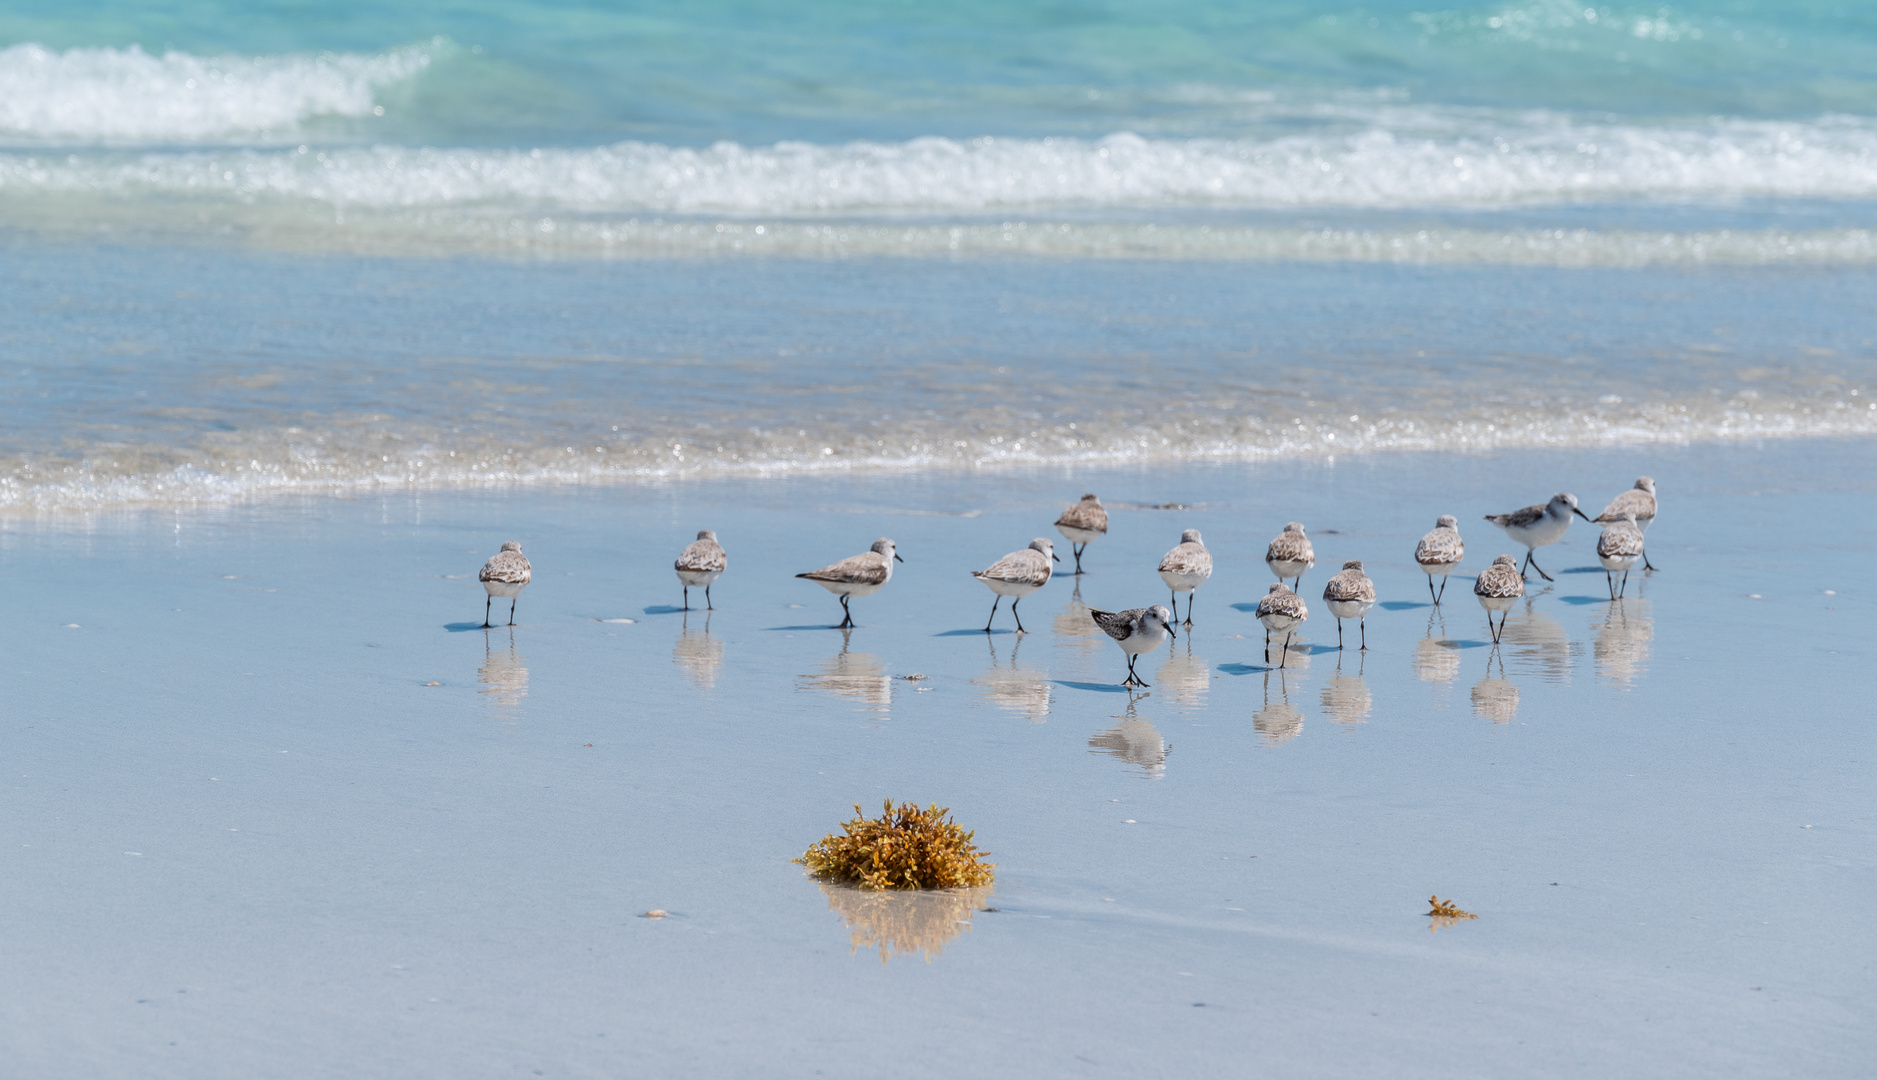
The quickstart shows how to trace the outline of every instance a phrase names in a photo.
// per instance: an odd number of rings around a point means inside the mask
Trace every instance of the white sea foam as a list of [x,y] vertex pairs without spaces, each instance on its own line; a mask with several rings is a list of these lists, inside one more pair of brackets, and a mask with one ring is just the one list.
[[428,66],[440,42],[377,54],[322,54],[202,57],[172,50],[156,56],[138,48],[78,48],[61,52],[26,43],[0,50],[0,139],[155,143],[210,140],[288,132],[303,122],[321,116],[362,117],[374,112],[376,92],[414,76]]
[[[701,149],[632,142],[597,148],[498,150],[394,146],[67,155],[0,154],[0,192],[197,195],[230,200],[291,200],[344,208],[533,207],[579,211],[741,214],[966,213],[1009,209],[1387,207],[1478,207],[1634,200],[1721,200],[1748,197],[1857,198],[1877,197],[1877,120],[1843,117],[1804,122],[1728,121],[1679,126],[1584,124],[1553,116],[1474,117],[1485,136],[1446,134],[1426,116],[1394,110],[1396,123],[1347,133],[1232,140],[1167,140],[1119,134],[1100,139],[916,139],[902,143],[716,145]],[[89,120],[20,119],[45,131],[120,123],[126,133],[171,123],[177,130],[285,123],[314,111],[362,108],[374,77],[421,63],[414,53],[360,60],[354,73],[338,58],[304,62],[331,75],[331,92],[314,95],[304,83],[246,106],[227,93],[214,108],[165,118],[162,105],[137,106],[128,119],[113,122],[103,107]]]

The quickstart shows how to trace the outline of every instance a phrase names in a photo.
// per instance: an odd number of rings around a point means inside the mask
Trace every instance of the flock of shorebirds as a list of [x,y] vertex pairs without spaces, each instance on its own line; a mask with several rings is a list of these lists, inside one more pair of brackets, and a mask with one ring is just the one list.
[[[1500,554],[1476,578],[1473,591],[1486,614],[1494,645],[1499,643],[1509,609],[1524,595],[1527,569],[1553,580],[1535,561],[1535,550],[1561,541],[1576,516],[1604,527],[1596,547],[1613,602],[1625,594],[1628,574],[1638,562],[1651,571],[1643,538],[1657,511],[1655,482],[1645,475],[1594,518],[1583,513],[1574,494],[1558,493],[1546,503],[1484,518],[1528,549],[1523,566],[1510,554]],[[1188,529],[1157,569],[1170,591],[1171,607],[1156,605],[1116,612],[1091,610],[1093,621],[1123,649],[1129,669],[1122,686],[1148,686],[1134,671],[1137,659],[1173,637],[1180,593],[1189,594],[1185,627],[1191,627],[1193,595],[1212,575],[1213,560],[1197,529]],[[1279,667],[1283,667],[1297,627],[1310,617],[1299,591],[1302,575],[1316,564],[1313,548],[1302,523],[1290,522],[1268,546],[1265,562],[1278,580],[1255,607],[1265,631],[1264,659],[1269,664],[1273,636],[1283,635]],[[996,594],[984,632],[990,632],[1002,599],[1009,597],[1018,633],[1025,632],[1016,608],[1022,599],[1046,585],[1060,561],[1049,538],[1039,538],[972,575]],[[865,552],[796,576],[817,583],[838,597],[843,610],[842,628],[854,626],[849,600],[878,592],[890,581],[898,556],[893,539],[881,538]],[[1376,602],[1376,591],[1360,560],[1351,560],[1326,583],[1321,599],[1337,622],[1340,649],[1344,619],[1358,621],[1361,649],[1366,652],[1366,615]],[[1443,514],[1415,548],[1415,562],[1426,574],[1433,605],[1442,603],[1447,578],[1463,560],[1464,548],[1455,517]],[[702,588],[709,608],[711,587],[727,568],[727,557],[713,530],[702,530],[673,564],[689,611],[689,588]],[[531,567],[517,542],[509,541],[483,567],[478,577],[486,589],[485,628],[495,597],[511,599],[510,626],[519,594],[531,579]],[[1088,545],[1108,532],[1108,513],[1094,493],[1065,509],[1054,526],[1071,543],[1076,575],[1082,574],[1082,557]]]

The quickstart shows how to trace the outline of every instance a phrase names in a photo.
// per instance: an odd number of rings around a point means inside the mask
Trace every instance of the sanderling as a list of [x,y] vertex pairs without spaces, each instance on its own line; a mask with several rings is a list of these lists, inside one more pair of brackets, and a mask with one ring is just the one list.
[[1267,551],[1266,562],[1281,584],[1287,579],[1294,579],[1300,587],[1301,575],[1314,565],[1314,552],[1303,525],[1297,521],[1285,524],[1283,532],[1270,543]]
[[1061,561],[1054,555],[1052,542],[1045,538],[1035,538],[1026,549],[1007,554],[986,570],[970,572],[997,595],[984,632],[990,633],[996,609],[1005,595],[1013,598],[1012,611],[1019,633],[1025,633],[1016,608],[1021,599],[1043,587],[1049,581],[1053,571],[1052,563]]
[[705,591],[708,609],[714,609],[710,598],[710,586],[726,569],[727,557],[713,530],[706,529],[699,532],[695,541],[688,545],[674,563],[676,574],[684,589],[684,610],[688,611],[688,588],[701,586]]
[[1503,529],[1510,538],[1528,547],[1526,565],[1537,570],[1546,581],[1552,581],[1551,576],[1538,567],[1533,557],[1536,547],[1550,545],[1562,539],[1570,526],[1572,514],[1588,519],[1578,507],[1578,500],[1573,494],[1560,493],[1553,496],[1547,504],[1531,506],[1506,514],[1485,515],[1485,520]]
[[1106,533],[1108,526],[1108,516],[1099,499],[1094,493],[1084,494],[1079,502],[1066,508],[1054,525],[1072,544],[1072,551],[1075,562],[1074,575],[1083,574],[1080,562],[1081,555],[1089,543]]
[[1280,667],[1286,667],[1289,647],[1296,626],[1308,619],[1307,605],[1297,594],[1281,582],[1273,584],[1265,597],[1261,598],[1256,609],[1256,616],[1265,628],[1264,662],[1269,663],[1269,648],[1272,633],[1281,632],[1285,634],[1283,647],[1284,657],[1280,662]]
[[1093,622],[1118,643],[1127,656],[1128,674],[1122,685],[1148,687],[1134,671],[1137,657],[1158,647],[1163,640],[1175,638],[1172,626],[1172,614],[1166,607],[1154,605],[1150,607],[1113,613],[1097,610],[1090,611]]
[[[1634,487],[1613,499],[1593,521],[1600,524],[1611,524],[1621,520],[1626,513],[1632,513],[1636,524],[1644,535],[1657,514],[1658,503],[1655,483],[1650,476],[1638,477]],[[1655,570],[1648,558],[1645,547],[1642,557],[1645,570]]]
[[1358,618],[1361,637],[1361,651],[1366,651],[1366,612],[1372,608],[1377,598],[1372,581],[1365,573],[1361,561],[1344,562],[1342,570],[1331,578],[1324,589],[1323,598],[1329,611],[1337,619],[1339,650],[1343,645],[1341,621],[1347,618]]
[[[1457,519],[1451,515],[1442,515],[1437,519],[1436,528],[1425,535],[1416,546],[1415,560],[1427,575],[1431,598],[1438,607],[1443,597],[1447,577],[1463,558],[1465,545],[1457,530]],[[1434,590],[1433,579],[1436,575],[1443,579],[1438,595]]]
[[1181,591],[1189,594],[1188,611],[1184,626],[1192,626],[1191,609],[1196,589],[1210,577],[1213,568],[1211,555],[1204,545],[1199,530],[1187,529],[1182,534],[1181,542],[1166,553],[1158,568],[1159,574],[1171,590],[1174,616],[1178,617],[1177,596]]
[[[1605,570],[1611,599],[1616,600],[1626,592],[1627,576],[1629,571],[1644,554],[1644,537],[1633,512],[1626,510],[1618,520],[1606,526],[1597,543],[1597,552],[1600,563]],[[1622,572],[1622,587],[1618,587],[1614,574]]]
[[842,628],[854,626],[849,607],[849,598],[870,595],[885,587],[892,575],[892,561],[905,562],[897,555],[894,540],[883,538],[875,541],[870,550],[815,571],[797,574],[796,577],[813,581],[839,597],[845,616],[838,626]]
[[[1474,591],[1482,607],[1486,610],[1493,643],[1497,646],[1503,632],[1505,620],[1516,600],[1524,594],[1524,579],[1514,556],[1502,554],[1496,557],[1491,565],[1475,579]],[[1494,628],[1491,615],[1495,610],[1502,613],[1498,626]]]
[[487,561],[479,573],[479,579],[486,589],[484,628],[491,626],[489,615],[493,597],[511,598],[510,626],[514,625],[514,611],[519,595],[531,579],[531,567],[518,542],[509,541],[503,543],[498,554]]

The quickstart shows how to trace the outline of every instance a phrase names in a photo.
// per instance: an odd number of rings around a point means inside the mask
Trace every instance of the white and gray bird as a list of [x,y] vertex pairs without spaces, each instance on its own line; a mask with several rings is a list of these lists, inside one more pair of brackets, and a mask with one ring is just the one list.
[[1296,582],[1294,587],[1300,587],[1301,575],[1314,565],[1314,552],[1303,525],[1298,522],[1290,522],[1285,525],[1282,533],[1272,540],[1267,550],[1266,562],[1281,584],[1290,578]]
[[1079,502],[1068,507],[1062,513],[1054,526],[1072,543],[1072,552],[1075,564],[1074,574],[1080,576],[1083,572],[1080,561],[1083,553],[1089,543],[1106,534],[1108,527],[1108,514],[1095,493],[1088,493],[1083,496]]
[[[1438,607],[1443,599],[1448,576],[1462,560],[1464,555],[1464,543],[1457,529],[1457,519],[1452,515],[1441,515],[1437,520],[1435,529],[1424,535],[1418,543],[1415,552],[1416,563],[1427,574],[1429,590],[1434,606]],[[1437,575],[1442,579],[1439,594],[1434,591],[1433,580]]]
[[[1496,557],[1491,565],[1476,578],[1473,591],[1487,613],[1489,627],[1494,645],[1499,643],[1509,611],[1517,599],[1523,596],[1525,589],[1525,580],[1514,557],[1507,553]],[[1498,625],[1494,627],[1492,617],[1493,612],[1502,613]]]
[[845,615],[839,628],[854,627],[849,604],[850,598],[871,595],[885,586],[893,575],[893,561],[905,562],[897,555],[895,542],[887,537],[875,541],[870,550],[815,571],[797,574],[796,577],[813,581],[839,597]]
[[[1638,560],[1645,557],[1644,535],[1634,514],[1626,511],[1619,520],[1606,526],[1597,543],[1597,552],[1600,564],[1605,570],[1612,601],[1625,595],[1628,573]],[[1618,572],[1622,573],[1621,586],[1617,584],[1615,576]]]
[[478,576],[486,591],[484,628],[490,627],[490,609],[494,598],[499,597],[512,599],[508,626],[514,625],[514,613],[518,597],[531,579],[531,566],[517,541],[509,541],[502,544],[498,553],[484,564]]
[[1324,589],[1323,598],[1329,611],[1337,620],[1339,650],[1343,647],[1342,620],[1349,618],[1358,618],[1361,637],[1360,651],[1366,651],[1366,614],[1376,603],[1376,594],[1373,583],[1364,571],[1362,562],[1353,560],[1344,563],[1342,570],[1331,578]]
[[[1599,524],[1612,524],[1621,520],[1626,513],[1633,514],[1637,526],[1645,535],[1657,514],[1658,500],[1655,481],[1650,477],[1644,476],[1638,478],[1633,488],[1617,495],[1593,521]],[[1645,570],[1656,570],[1649,560],[1645,549],[1642,558]]]
[[1183,625],[1189,628],[1192,624],[1192,604],[1197,588],[1208,580],[1213,570],[1213,561],[1201,538],[1200,530],[1188,529],[1182,533],[1181,542],[1165,554],[1157,570],[1171,591],[1174,617],[1178,616],[1177,596],[1183,591],[1189,595],[1187,615]]
[[1525,565],[1537,570],[1546,581],[1555,580],[1534,562],[1535,547],[1552,545],[1563,538],[1570,527],[1572,514],[1589,520],[1579,508],[1576,496],[1569,493],[1558,493],[1545,504],[1529,506],[1511,513],[1486,515],[1484,519],[1504,530],[1510,538],[1528,548]]
[[1164,606],[1154,605],[1149,607],[1112,613],[1098,610],[1089,611],[1094,623],[1119,644],[1127,658],[1128,674],[1122,686],[1149,687],[1135,672],[1135,665],[1138,657],[1157,648],[1163,640],[1172,640],[1176,636],[1172,628],[1172,613]]
[[695,541],[688,545],[674,563],[675,572],[684,590],[684,610],[689,611],[688,592],[689,587],[702,587],[706,593],[707,609],[714,609],[710,594],[710,587],[723,573],[727,565],[727,557],[713,530],[706,529],[699,532]]
[[1003,597],[1012,597],[1012,613],[1016,620],[1018,633],[1026,633],[1016,609],[1020,600],[1043,587],[1051,578],[1053,571],[1052,563],[1061,561],[1054,554],[1052,542],[1045,538],[1036,538],[1024,549],[1007,554],[985,570],[971,572],[974,577],[983,583],[997,595],[984,632],[990,633],[995,613]]
[[1281,582],[1273,585],[1257,605],[1256,615],[1265,629],[1264,661],[1268,665],[1271,636],[1275,633],[1284,633],[1283,656],[1279,668],[1287,666],[1288,650],[1296,627],[1308,619],[1307,605],[1296,593]]

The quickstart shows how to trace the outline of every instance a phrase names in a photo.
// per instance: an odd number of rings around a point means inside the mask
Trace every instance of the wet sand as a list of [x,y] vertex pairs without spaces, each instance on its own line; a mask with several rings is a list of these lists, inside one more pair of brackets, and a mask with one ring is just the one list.
[[[1214,467],[846,477],[279,501],[238,508],[0,521],[16,585],[4,634],[9,672],[0,902],[8,912],[0,1051],[22,1075],[155,1076],[1154,1076],[1861,1075],[1873,1056],[1872,822],[1871,443],[1799,442],[1458,457],[1415,455]],[[852,812],[890,797],[948,804],[1000,867],[993,892],[969,897],[865,898],[816,886],[790,859]],[[1479,517],[1573,489],[1591,513],[1646,471],[1662,485],[1664,515],[1649,534],[1658,575],[1631,575],[1629,599],[1611,605],[1585,524],[1539,558],[1558,578],[1514,609],[1495,653],[1468,578],[1511,544]],[[978,633],[993,596],[966,573],[1026,544],[1084,489],[1100,492],[1114,517],[1079,583],[1063,574],[1023,604],[1028,635]],[[1167,602],[1153,566],[1187,526],[1202,529],[1217,564],[1188,633],[1140,663],[1150,692],[1122,692],[1123,657],[1083,612]],[[1290,519],[1310,526],[1319,560],[1302,584],[1314,614],[1285,670],[1266,670],[1251,605],[1267,586],[1263,545]],[[857,552],[890,535],[907,561],[843,635],[834,598],[791,575]],[[1320,589],[1343,558],[1363,558],[1380,591],[1366,654],[1338,650]],[[505,539],[520,540],[536,568],[513,627],[482,631],[476,569]],[[703,527],[717,529],[731,558],[712,612],[680,613],[670,559]],[[1438,513],[1458,515],[1468,555],[1436,613],[1410,553]],[[1423,915],[1434,892],[1481,917],[1444,926]]]

